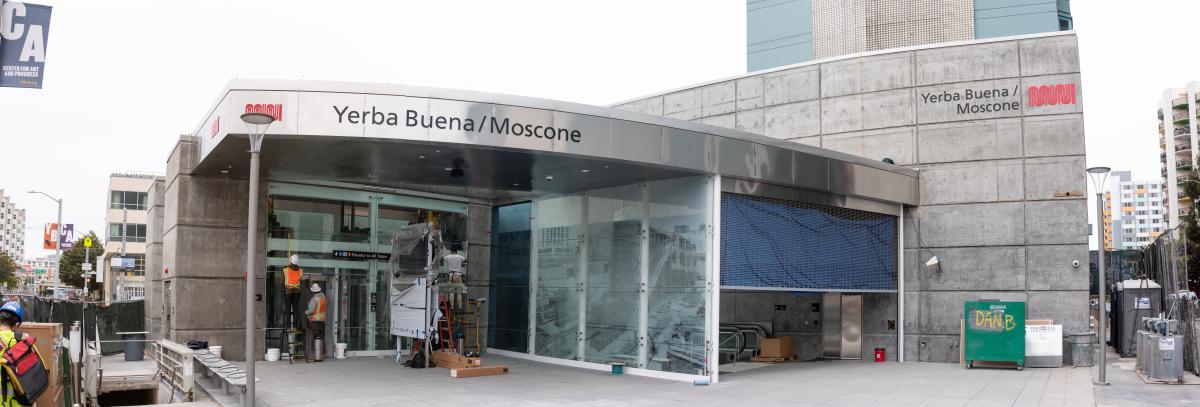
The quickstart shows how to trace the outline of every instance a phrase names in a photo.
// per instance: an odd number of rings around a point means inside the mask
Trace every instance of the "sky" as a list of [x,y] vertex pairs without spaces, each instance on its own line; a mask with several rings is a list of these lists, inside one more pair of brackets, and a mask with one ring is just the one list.
[[[0,189],[27,211],[27,258],[49,253],[40,248],[42,224],[55,221],[55,202],[24,191],[41,190],[64,200],[63,219],[80,231],[95,230],[103,236],[108,174],[115,172],[164,173],[167,156],[180,134],[192,133],[229,78],[267,78],[380,82],[486,91],[601,105],[745,72],[745,0],[461,1],[156,1],[32,0],[53,7],[43,89],[0,88]],[[1190,50],[1196,16],[1200,16],[1200,1],[1117,2],[1102,0],[1075,0],[1071,5],[1079,40],[1088,164],[1133,170],[1135,179],[1159,178],[1156,109],[1162,90],[1199,79],[1200,56]]]

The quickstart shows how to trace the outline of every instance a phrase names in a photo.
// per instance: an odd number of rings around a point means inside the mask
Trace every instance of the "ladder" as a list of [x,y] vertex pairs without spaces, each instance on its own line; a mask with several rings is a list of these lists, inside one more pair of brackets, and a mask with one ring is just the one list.
[[[288,343],[289,357],[289,364],[292,364],[298,355],[306,360],[307,356],[306,349],[306,337],[305,332],[301,329],[290,330],[285,331],[285,339]],[[292,341],[293,336],[296,336],[299,340],[297,343]]]

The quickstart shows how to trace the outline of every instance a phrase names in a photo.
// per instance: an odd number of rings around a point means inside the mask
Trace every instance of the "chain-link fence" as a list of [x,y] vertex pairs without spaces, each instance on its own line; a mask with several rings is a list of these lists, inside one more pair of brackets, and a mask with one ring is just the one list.
[[[108,305],[89,303],[84,315],[81,301],[54,300],[30,296],[16,297],[25,309],[27,322],[62,323],[64,335],[68,333],[73,323],[82,319],[84,323],[85,335],[88,340],[95,340],[97,333],[102,341],[120,340],[119,332],[137,332],[145,330],[144,302],[142,300],[114,302]],[[109,355],[123,352],[123,343],[107,342],[102,344],[102,354]]]
[[1200,323],[1197,311],[1198,304],[1193,295],[1189,295],[1188,283],[1189,261],[1196,249],[1190,248],[1183,236],[1182,228],[1177,227],[1163,233],[1142,250],[1141,268],[1145,277],[1162,285],[1162,299],[1163,309],[1168,319],[1177,319],[1180,324],[1180,334],[1184,336],[1184,369],[1193,373],[1200,374],[1200,354],[1197,334]]

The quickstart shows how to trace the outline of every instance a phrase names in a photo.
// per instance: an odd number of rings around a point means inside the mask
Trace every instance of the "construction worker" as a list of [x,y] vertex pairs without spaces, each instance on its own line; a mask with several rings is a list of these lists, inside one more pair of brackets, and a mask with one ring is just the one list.
[[323,339],[324,327],[324,323],[326,318],[327,302],[319,284],[315,282],[309,287],[312,294],[308,302],[305,314],[308,321],[306,336],[306,348],[314,350],[311,352],[306,352],[306,357],[309,362],[313,360],[316,344],[316,339]]
[[[5,303],[0,309],[0,353],[15,345],[17,341],[22,338],[17,338],[14,329],[22,323],[24,316],[23,306],[16,302],[11,301]],[[5,388],[1,391],[4,395],[4,399],[0,401],[0,407],[14,407],[22,405],[14,400],[15,396],[15,390],[11,388]],[[6,380],[3,386],[12,386]]]
[[298,263],[298,255],[292,254],[289,259],[289,265],[283,269],[284,275],[283,283],[284,287],[285,313],[285,319],[289,329],[294,330],[299,329],[297,325],[299,320],[298,307],[298,303],[300,300],[301,280],[303,272]]
[[456,290],[450,294],[450,302],[452,307],[457,310],[462,310],[462,300],[463,294],[458,291],[460,289],[465,289],[464,282],[464,276],[463,265],[465,261],[465,257],[459,254],[459,249],[456,247],[452,249],[452,253],[443,257],[443,261],[447,268],[449,276],[449,283],[459,286]]

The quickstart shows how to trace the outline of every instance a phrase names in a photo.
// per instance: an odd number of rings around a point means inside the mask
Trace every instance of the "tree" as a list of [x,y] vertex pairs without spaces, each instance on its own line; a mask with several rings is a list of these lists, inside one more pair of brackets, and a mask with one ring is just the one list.
[[[1200,171],[1194,169],[1187,172],[1179,184],[1184,195],[1190,198],[1192,203],[1188,209],[1187,214],[1180,217],[1180,221],[1183,226],[1183,236],[1186,243],[1186,252],[1187,288],[1194,292],[1200,292],[1200,221],[1200,185]],[[1178,210],[1173,208],[1170,210]]]
[[[82,272],[82,265],[85,261],[85,255],[84,238],[80,238],[74,242],[73,247],[69,250],[62,252],[62,257],[60,261],[60,278],[63,283],[78,288],[83,288],[84,282]],[[103,243],[97,236],[93,230],[86,235],[92,239],[92,246],[89,254],[91,258],[86,261],[94,263],[94,259],[104,254],[104,247]],[[101,284],[91,284],[88,289],[101,296],[103,287]],[[93,270],[97,270],[100,266],[97,264],[93,264]]]
[[15,287],[18,281],[16,273],[19,266],[14,259],[13,259],[6,253],[0,252],[0,280],[5,286],[10,288]]

